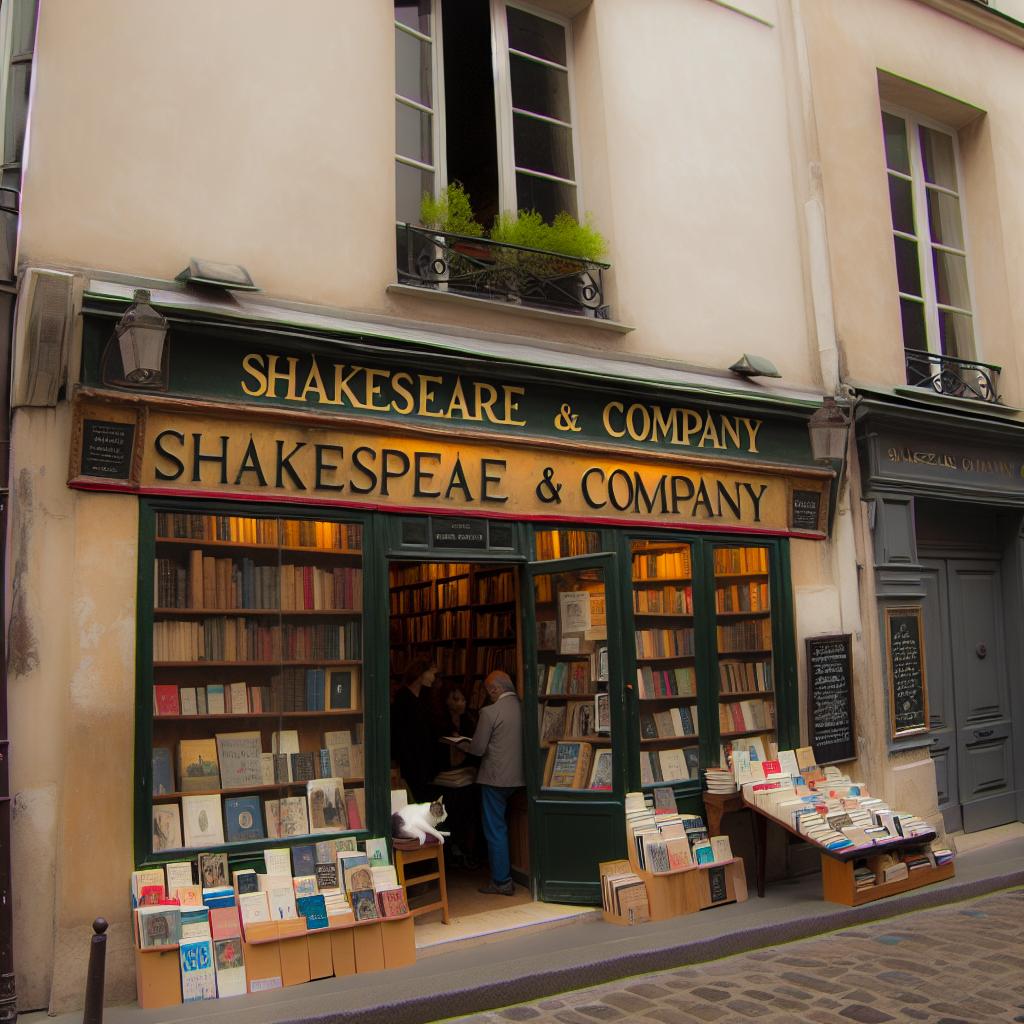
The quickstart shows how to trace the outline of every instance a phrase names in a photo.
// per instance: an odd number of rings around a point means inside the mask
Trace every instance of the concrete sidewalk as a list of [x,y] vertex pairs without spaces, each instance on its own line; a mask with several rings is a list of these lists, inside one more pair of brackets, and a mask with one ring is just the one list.
[[[107,1009],[106,1024],[154,1024],[165,1021],[219,1024],[275,1024],[294,1021],[358,1021],[362,1024],[414,1024],[491,1009],[642,973],[723,957],[1024,884],[1024,839],[1017,838],[958,856],[956,878],[854,909],[822,901],[820,874],[769,885],[767,896],[671,920],[627,928],[592,919],[546,931],[458,949],[422,960],[412,967],[382,973],[319,981],[287,989],[146,1012],[132,1006]],[[27,1024],[41,1021],[78,1024],[80,1013],[51,1018],[34,1014],[20,1019]]]

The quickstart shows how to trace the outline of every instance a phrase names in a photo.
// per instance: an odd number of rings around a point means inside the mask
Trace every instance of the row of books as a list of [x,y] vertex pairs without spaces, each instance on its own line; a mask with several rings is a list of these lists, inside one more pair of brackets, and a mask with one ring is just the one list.
[[563,737],[574,738],[611,734],[610,707],[607,693],[595,694],[594,702],[576,701],[569,703],[546,703],[541,707],[539,729],[542,745],[556,742]]
[[415,613],[401,617],[392,616],[390,622],[390,643],[395,644],[405,644],[432,641],[437,637],[434,621],[434,613],[430,611]]
[[204,555],[201,550],[192,550],[186,566],[171,558],[155,559],[154,598],[157,608],[212,610],[257,609],[294,611],[299,610],[362,610],[363,574],[360,568],[338,567],[327,569],[293,564],[261,565],[246,557],[237,560]]
[[689,656],[694,655],[694,631],[691,627],[682,629],[647,629],[635,631],[636,656],[641,657],[656,657]]
[[153,658],[158,662],[228,661],[245,662],[360,660],[362,654],[362,628],[360,622],[320,623],[313,625],[262,625],[247,618],[219,616],[199,621],[158,621],[153,623]]
[[761,618],[732,623],[725,625],[718,625],[716,629],[718,650],[722,653],[772,649],[772,632],[770,618]]
[[172,684],[155,684],[154,689],[154,713],[156,717],[264,714],[278,712],[355,710],[362,704],[358,674],[355,668],[334,669],[310,668],[306,669],[286,669],[274,676],[269,685],[251,685],[242,681],[191,686]]
[[596,531],[565,529],[537,531],[535,535],[536,556],[538,560],[547,560],[592,553],[600,550],[599,536]]
[[633,592],[633,607],[636,614],[670,614],[693,615],[693,594],[691,586],[682,586],[666,585],[658,588],[644,587],[635,588]]
[[557,742],[547,747],[543,787],[549,789],[586,789],[600,791],[610,791],[613,787],[613,753],[610,747],[596,747],[586,742],[574,740]]
[[720,732],[723,734],[735,732],[748,732],[756,729],[765,730],[773,729],[775,724],[774,704],[770,701],[759,699],[751,700],[721,702],[718,707]]
[[360,525],[314,520],[297,520],[188,513],[156,512],[156,539],[187,539],[219,541],[256,545],[298,547],[326,550],[346,550],[359,551],[362,546],[362,529]]
[[627,836],[635,861],[640,869],[657,875],[685,869],[702,864],[719,863],[733,860],[727,836],[709,838],[707,828],[701,816],[676,812],[674,795],[669,787],[660,787],[655,792],[662,796],[661,800],[649,799],[645,793],[628,793],[626,799],[625,813]]
[[739,693],[756,691],[769,692],[773,689],[771,666],[770,660],[754,661],[729,661],[719,660],[720,693]]
[[763,547],[718,547],[714,549],[713,562],[715,572],[719,574],[738,573],[768,573],[768,549]]
[[363,788],[345,788],[343,778],[332,778],[308,780],[306,795],[273,798],[254,793],[225,796],[214,793],[183,795],[179,801],[154,803],[152,807],[152,848],[154,853],[184,848],[197,849],[268,838],[281,839],[327,832],[338,832],[361,829],[366,818]]
[[687,578],[692,575],[692,563],[689,545],[682,545],[674,549],[658,552],[643,551],[634,553],[632,561],[632,575],[634,580],[655,580],[669,578],[674,579]]
[[429,588],[390,589],[390,614],[395,615],[424,614],[431,613],[435,607]]
[[645,666],[637,666],[637,688],[640,699],[651,699],[668,696],[696,696],[696,672],[694,666],[678,666],[662,669]]
[[640,713],[639,717],[640,735],[641,739],[652,739],[682,737],[695,737],[699,735],[698,711],[696,705],[681,704],[667,709]]
[[640,755],[640,765],[641,785],[651,786],[663,783],[672,783],[688,781],[692,778],[697,778],[699,769],[699,747],[693,746],[656,750],[641,750]]
[[477,578],[476,597],[477,605],[515,601],[516,597],[515,576],[510,572],[496,573]]
[[538,692],[543,695],[584,695],[594,693],[596,688],[592,676],[589,660],[563,660],[550,664],[539,663],[537,667],[538,679]]
[[716,585],[715,598],[716,612],[765,611],[770,609],[769,592],[768,582],[752,581],[728,585]]
[[249,991],[242,941],[248,929],[267,922],[302,919],[306,932],[326,928],[333,922],[366,921],[407,916],[408,906],[394,866],[388,863],[386,843],[381,839],[367,839],[365,852],[359,851],[352,837],[263,851],[264,872],[248,869],[233,872],[229,882],[227,854],[199,854],[198,861],[184,860],[131,873],[131,902],[136,946],[142,949],[178,947],[183,1002],[239,995]]
[[474,632],[477,638],[499,639],[507,639],[515,636],[516,628],[515,616],[510,612],[486,612],[477,610]]
[[762,762],[775,758],[777,754],[777,745],[774,739],[774,735],[766,734],[729,739],[720,744],[719,765],[723,768],[731,769],[733,755],[737,752],[741,755],[745,754],[752,761]]
[[153,794],[241,789],[296,782],[331,776],[362,777],[365,765],[361,727],[351,729],[324,731],[322,748],[312,751],[301,751],[298,730],[282,730],[271,733],[271,752],[264,752],[262,734],[258,731],[218,733],[212,738],[182,739],[178,742],[177,773],[178,785],[176,790],[170,748],[159,746],[153,747]]
[[395,567],[391,570],[392,586],[405,586],[448,579],[452,577],[469,574],[469,565],[464,563],[420,562]]
[[603,909],[608,913],[626,920],[630,925],[642,923],[650,919],[648,896],[644,880],[632,870],[628,859],[608,862],[603,862],[599,866]]
[[[470,582],[468,576],[447,582],[439,583],[436,589],[437,608],[453,607],[470,604]],[[426,595],[430,596],[429,590],[425,590]]]

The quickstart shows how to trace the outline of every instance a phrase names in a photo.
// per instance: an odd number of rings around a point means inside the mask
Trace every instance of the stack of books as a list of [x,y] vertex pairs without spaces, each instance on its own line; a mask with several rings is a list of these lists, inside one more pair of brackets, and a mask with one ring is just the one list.
[[732,794],[738,792],[738,786],[731,770],[718,768],[706,768],[705,773],[706,790],[710,793],[721,794]]
[[627,860],[605,862],[600,865],[600,874],[602,894],[602,907],[607,913],[624,918],[631,924],[637,924],[650,919],[648,897],[643,879],[632,870]]
[[627,794],[626,815],[627,833],[635,854],[636,864],[642,869],[655,874],[676,871],[707,863],[720,863],[733,860],[728,837],[717,837],[709,840],[706,824],[699,815],[672,813],[656,813],[653,803],[648,803],[642,793]]

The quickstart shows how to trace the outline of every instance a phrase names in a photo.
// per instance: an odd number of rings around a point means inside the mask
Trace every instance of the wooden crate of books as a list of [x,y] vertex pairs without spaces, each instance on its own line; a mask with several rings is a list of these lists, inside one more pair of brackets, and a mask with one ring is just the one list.
[[[855,866],[852,860],[843,861],[822,853],[822,867],[823,899],[848,906],[857,906],[890,896],[909,891],[954,877],[955,865],[952,861],[934,866],[921,867],[907,872],[906,876],[887,882],[882,871],[873,871],[875,882],[865,887],[858,886],[855,876]],[[872,858],[868,858],[869,867]]]
[[620,860],[599,863],[599,872],[602,894],[602,915],[606,922],[622,925],[633,925],[642,923],[650,920],[649,905],[644,881],[632,870],[629,860]]

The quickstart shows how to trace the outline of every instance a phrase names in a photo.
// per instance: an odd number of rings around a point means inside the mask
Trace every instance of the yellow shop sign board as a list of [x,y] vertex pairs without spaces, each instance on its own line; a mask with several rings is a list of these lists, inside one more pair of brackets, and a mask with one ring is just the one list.
[[151,494],[180,493],[254,498],[263,500],[480,514],[517,518],[548,518],[753,529],[768,532],[822,535],[827,514],[828,475],[814,470],[750,466],[682,458],[637,458],[632,453],[531,441],[521,443],[415,430],[368,429],[367,421],[299,423],[285,419],[223,416],[155,405],[145,409],[78,405],[71,468],[72,486],[131,490]]

